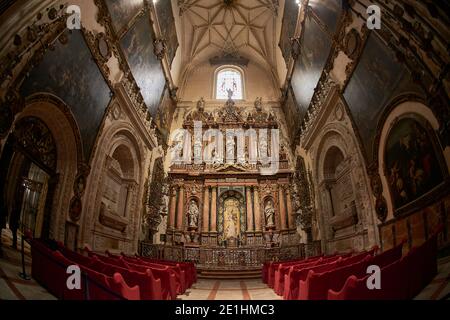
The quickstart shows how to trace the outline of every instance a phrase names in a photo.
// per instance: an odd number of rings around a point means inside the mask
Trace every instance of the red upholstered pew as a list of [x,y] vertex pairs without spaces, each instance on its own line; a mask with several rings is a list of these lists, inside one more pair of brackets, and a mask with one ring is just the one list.
[[432,237],[419,247],[412,248],[406,256],[401,259],[401,245],[395,248],[387,251],[387,256],[394,260],[389,263],[389,259],[380,259],[378,262],[372,261],[372,263],[381,266],[381,290],[369,290],[367,287],[367,280],[370,275],[359,277],[355,275],[350,276],[340,290],[328,289],[328,300],[396,300],[413,299],[433,278],[437,272],[437,237],[439,230]]
[[165,261],[157,259],[153,259],[148,257],[136,257],[146,261],[153,263],[164,263],[168,265],[177,266],[181,268],[185,273],[187,282],[187,286],[188,288],[192,286],[196,281],[197,283],[197,273],[196,268],[194,263],[188,262],[179,262]]
[[350,256],[350,254],[345,254],[341,256],[337,256],[332,259],[331,257],[326,259],[314,266],[294,266],[285,276],[285,283],[283,293],[283,298],[287,300],[292,299],[297,299],[299,292],[299,285],[301,280],[305,281],[309,272],[311,271],[318,272],[324,272],[336,269],[336,268],[346,266],[362,260],[367,256],[372,256],[378,249],[378,247],[373,247],[370,251],[357,254]]
[[[115,264],[122,263],[118,261],[122,260],[131,265],[132,268],[138,268],[144,266],[147,268],[151,268],[154,274],[162,279],[162,286],[164,291],[168,290],[171,299],[175,299],[178,294],[183,294],[189,286],[189,281],[183,268],[187,268],[185,265],[181,266],[180,264],[169,261],[159,260],[158,263],[153,263],[148,261],[144,261],[141,257],[130,257],[123,254],[119,256],[114,255],[106,251],[107,256],[98,255],[87,248],[84,249],[86,250],[90,256],[97,256],[104,261]],[[164,274],[169,270],[170,275]],[[193,268],[190,265],[189,268]]]
[[[361,277],[366,275],[367,267],[375,261],[373,255],[377,249],[376,247],[370,251],[362,253],[353,257],[348,258],[336,268],[322,272],[318,271],[310,270],[305,280],[299,280],[299,289],[298,300],[327,300],[328,289],[339,290],[344,284],[347,278],[353,275]],[[394,255],[388,255],[391,253],[386,253],[392,260],[385,259],[380,258],[376,260],[379,264],[383,261],[387,263],[393,262],[397,257]],[[384,265],[380,265],[382,268]]]
[[295,270],[312,266],[317,266],[322,264],[326,264],[337,260],[340,258],[344,258],[349,256],[353,253],[348,253],[350,254],[345,254],[341,256],[336,255],[321,257],[318,259],[305,260],[301,263],[295,262],[297,263],[283,263],[279,265],[278,270],[276,270],[275,274],[274,289],[275,293],[281,296],[285,296],[285,284],[287,280],[287,286],[290,287],[290,283],[289,278],[290,280],[289,272],[295,269]]
[[116,273],[120,273],[128,285],[135,286],[139,286],[140,290],[140,296],[141,300],[159,300],[163,299],[162,292],[161,280],[155,278],[150,268],[142,270],[133,270],[124,264],[120,264],[108,263],[112,261],[103,261],[97,256],[91,257],[87,257],[69,250],[62,250],[64,256],[77,264],[106,275],[111,276]]
[[133,271],[140,272],[146,272],[146,270],[150,270],[155,278],[161,280],[161,293],[159,299],[163,299],[165,300],[170,299],[174,300],[178,296],[176,295],[181,293],[181,284],[177,275],[175,271],[170,266],[158,265],[152,265],[143,263],[133,260],[131,262],[126,260],[126,258],[122,257],[112,258],[114,257],[108,257],[96,254],[89,250],[85,249],[88,253],[90,257],[94,257],[98,258],[102,262],[121,267],[126,268]]
[[[77,264],[66,258],[58,251],[50,249],[47,245],[38,240],[31,240],[32,268],[32,275],[34,279],[48,289],[48,291],[60,299],[84,299],[99,300],[106,299],[110,300],[115,299],[123,299],[138,300],[140,296],[139,286],[129,287],[121,275],[118,273],[108,276],[82,266],[80,268],[84,274],[81,279],[81,284],[82,290],[69,290],[67,287],[67,280],[68,274],[66,273],[68,266]],[[88,280],[88,286],[85,285]]]
[[316,260],[323,256],[321,255],[319,256],[310,257],[306,259],[299,259],[284,261],[274,262],[270,262],[268,266],[267,275],[267,282],[268,286],[272,288],[274,287],[275,277],[275,273],[277,269],[280,264],[292,262],[299,263]]

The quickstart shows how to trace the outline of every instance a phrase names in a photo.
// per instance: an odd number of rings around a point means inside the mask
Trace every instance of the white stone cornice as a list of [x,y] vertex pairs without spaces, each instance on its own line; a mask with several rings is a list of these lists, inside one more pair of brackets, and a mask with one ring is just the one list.
[[155,129],[151,128],[151,121],[146,120],[146,115],[135,107],[122,84],[118,83],[115,87],[115,91],[117,94],[117,98],[122,106],[124,111],[130,120],[132,124],[138,131],[143,141],[147,147],[151,150],[158,147],[157,136],[156,138]]

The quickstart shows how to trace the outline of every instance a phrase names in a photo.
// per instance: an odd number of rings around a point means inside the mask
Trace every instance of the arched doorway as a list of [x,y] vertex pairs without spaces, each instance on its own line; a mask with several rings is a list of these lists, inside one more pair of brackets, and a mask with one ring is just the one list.
[[[0,218],[7,220],[11,217],[16,217],[24,212],[23,220],[36,237],[46,237],[64,241],[70,198],[73,194],[73,187],[78,167],[83,161],[83,156],[80,136],[78,127],[68,106],[56,96],[42,93],[27,97],[23,111],[16,116],[15,122],[7,138],[0,157]],[[11,216],[12,208],[16,213]]]
[[13,233],[13,244],[16,245],[16,237],[18,229],[30,231],[34,237],[49,237],[51,205],[55,190],[54,186],[57,180],[56,166],[57,162],[57,149],[54,137],[46,124],[37,117],[29,116],[18,120],[12,133],[8,139],[1,157],[1,178],[2,214],[6,216],[10,228]]

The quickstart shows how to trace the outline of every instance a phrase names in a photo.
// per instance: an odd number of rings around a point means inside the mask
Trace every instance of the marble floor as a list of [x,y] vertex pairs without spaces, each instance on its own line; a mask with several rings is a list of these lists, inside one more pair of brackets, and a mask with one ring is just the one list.
[[192,288],[188,289],[185,294],[178,297],[181,300],[281,300],[282,298],[275,294],[273,290],[271,289],[259,279],[249,280],[221,280],[199,279],[197,283],[194,284]]
[[[8,230],[4,230],[2,234],[2,244],[0,258],[0,300],[55,300],[57,299],[35,281],[33,279],[27,280],[22,279],[19,275],[22,271],[21,242],[21,238],[18,239],[18,248],[16,249],[12,248],[11,236]],[[30,247],[26,242],[24,246],[25,250],[25,270],[27,275],[31,277],[31,260]]]
[[[46,291],[46,290],[33,280],[23,280],[19,275],[22,270],[20,240],[18,249],[11,248],[11,238],[5,229],[2,235],[2,240],[3,244],[0,256],[0,300],[55,300],[56,298]],[[275,294],[273,290],[267,287],[260,279],[250,280],[218,280],[200,279],[195,284],[182,295],[177,298],[180,300],[281,300],[282,298]],[[450,300],[450,256],[438,260],[438,274],[434,279],[415,299],[418,300]],[[25,266],[27,274],[31,275],[31,258],[29,245],[25,244]]]

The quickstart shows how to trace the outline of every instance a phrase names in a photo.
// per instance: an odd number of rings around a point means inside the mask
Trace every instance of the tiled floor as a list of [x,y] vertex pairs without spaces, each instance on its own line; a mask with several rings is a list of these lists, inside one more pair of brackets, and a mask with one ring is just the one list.
[[[200,279],[193,287],[187,290],[185,294],[178,297],[181,300],[279,300],[282,298],[275,294],[273,290],[269,288],[258,279],[252,280],[212,280]],[[0,299],[15,300],[56,300],[53,296],[33,280],[25,281],[18,276],[22,269],[21,265],[20,242],[18,250],[11,248],[10,235],[2,233],[3,248],[3,257],[0,257]],[[415,298],[419,300],[430,300],[450,299],[450,256],[439,260],[438,268],[438,274],[435,279]],[[29,276],[31,273],[31,260],[29,248],[26,244],[25,251],[26,271]]]
[[[55,300],[56,298],[49,293],[46,290],[33,280],[23,280],[19,275],[22,271],[21,246],[20,237],[18,243],[18,249],[11,248],[11,236],[4,230],[2,237],[2,256],[0,256],[0,300]],[[31,258],[29,245],[25,244],[25,269],[28,276],[31,276]]]
[[450,256],[438,260],[438,274],[428,286],[417,296],[416,296],[415,300],[442,300],[440,299],[450,300]]
[[184,300],[281,300],[281,297],[278,296],[259,279],[251,280],[219,280],[199,279],[197,283],[191,288],[183,295],[179,296],[179,299]]

